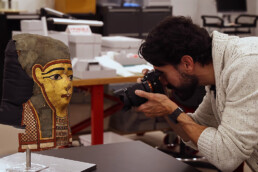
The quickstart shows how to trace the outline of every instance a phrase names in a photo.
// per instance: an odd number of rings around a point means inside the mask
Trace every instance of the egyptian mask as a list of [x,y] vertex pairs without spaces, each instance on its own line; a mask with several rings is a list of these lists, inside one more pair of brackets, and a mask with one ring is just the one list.
[[[27,88],[25,97],[18,103],[24,102],[22,105],[21,118],[16,121],[21,120],[21,126],[25,126],[25,133],[19,134],[19,151],[24,151],[28,147],[32,150],[36,151],[54,148],[66,147],[70,145],[72,140],[68,116],[68,105],[70,101],[73,89],[72,86],[72,80],[73,74],[68,47],[60,41],[47,37],[29,34],[22,34],[18,35],[15,35],[12,40],[8,43],[6,51],[6,58],[8,53],[11,54],[16,55],[17,61],[21,67],[27,83],[22,85],[23,89]],[[31,93],[30,99],[28,98]]]

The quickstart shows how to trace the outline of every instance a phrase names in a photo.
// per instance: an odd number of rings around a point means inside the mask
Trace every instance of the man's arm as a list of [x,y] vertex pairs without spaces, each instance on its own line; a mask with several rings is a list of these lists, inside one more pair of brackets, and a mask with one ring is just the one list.
[[[193,119],[191,117],[184,113],[183,113],[178,116],[177,120],[180,125],[187,134],[190,140],[197,146],[198,140],[201,134],[207,127],[205,126],[200,125],[193,121]],[[186,140],[182,139],[185,141],[188,141]]]
[[[159,116],[163,116],[165,117],[170,114],[176,110],[178,106],[165,95],[161,94],[148,93],[140,90],[136,90],[136,94],[141,97],[148,99],[148,102],[145,103],[141,105],[137,108],[137,110],[143,112],[146,116],[150,117]],[[167,118],[166,119],[171,127],[184,141],[188,141],[190,140],[196,145],[201,134],[206,127],[198,124],[193,121],[193,119],[186,114],[185,113],[181,113],[178,118],[178,124],[175,124],[172,122]]]

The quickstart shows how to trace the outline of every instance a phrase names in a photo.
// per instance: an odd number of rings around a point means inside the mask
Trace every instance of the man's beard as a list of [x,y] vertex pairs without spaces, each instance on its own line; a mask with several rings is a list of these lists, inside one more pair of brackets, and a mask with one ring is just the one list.
[[184,82],[181,86],[177,87],[175,87],[170,84],[167,85],[167,88],[172,89],[176,96],[177,96],[183,101],[184,101],[192,97],[197,87],[199,82],[197,77],[195,76],[188,75],[183,73],[180,73]]

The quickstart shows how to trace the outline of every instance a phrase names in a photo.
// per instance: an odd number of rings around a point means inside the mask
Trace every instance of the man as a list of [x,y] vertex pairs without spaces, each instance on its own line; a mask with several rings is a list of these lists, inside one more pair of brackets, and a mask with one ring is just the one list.
[[253,37],[245,38],[240,38],[236,36],[230,36],[214,31],[210,37],[206,30],[192,23],[191,19],[183,17],[169,17],[164,20],[150,32],[145,41],[141,46],[139,52],[142,57],[153,65],[155,69],[164,73],[161,77],[163,84],[172,89],[181,99],[186,99],[190,97],[197,86],[202,85],[206,86],[206,94],[201,104],[193,114],[186,114],[179,108],[177,104],[170,100],[166,95],[154,93],[149,93],[138,90],[135,91],[136,95],[149,99],[148,101],[137,108],[138,111],[144,112],[146,116],[152,117],[163,116],[170,121],[171,126],[184,141],[188,145],[199,150],[210,162],[223,171],[233,171],[245,160],[252,170],[258,171],[258,67],[258,38]]

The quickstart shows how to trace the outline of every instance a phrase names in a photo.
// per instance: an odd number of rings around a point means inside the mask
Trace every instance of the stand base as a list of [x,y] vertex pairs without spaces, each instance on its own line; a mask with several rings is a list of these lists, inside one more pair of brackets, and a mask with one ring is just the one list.
[[33,163],[32,162],[31,167],[26,167],[26,163],[24,163],[19,165],[18,165],[14,167],[6,169],[7,172],[37,172],[48,168],[47,166],[39,164],[35,164]]

